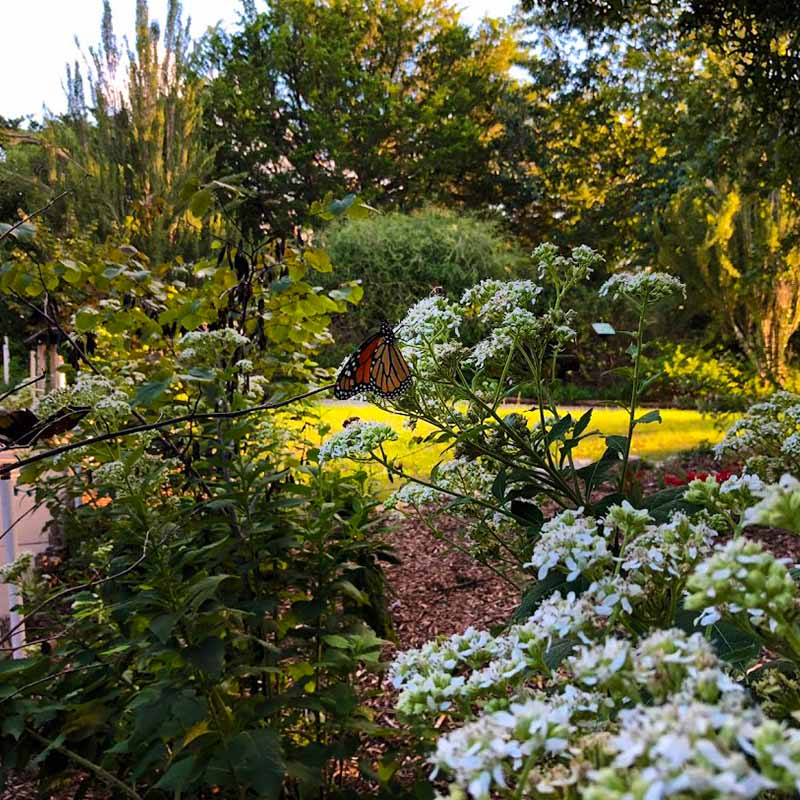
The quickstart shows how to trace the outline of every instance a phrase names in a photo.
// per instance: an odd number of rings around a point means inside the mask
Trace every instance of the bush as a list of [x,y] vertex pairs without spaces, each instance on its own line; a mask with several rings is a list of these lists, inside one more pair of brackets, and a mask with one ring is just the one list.
[[334,334],[342,356],[351,345],[363,339],[383,317],[395,324],[413,302],[438,289],[451,298],[458,299],[466,288],[486,277],[510,277],[521,273],[525,260],[523,254],[504,234],[499,225],[479,217],[438,208],[428,208],[412,214],[396,212],[359,219],[350,219],[329,229],[326,234],[326,245],[336,269],[337,279],[361,279],[364,290],[364,299],[357,312],[335,321]]

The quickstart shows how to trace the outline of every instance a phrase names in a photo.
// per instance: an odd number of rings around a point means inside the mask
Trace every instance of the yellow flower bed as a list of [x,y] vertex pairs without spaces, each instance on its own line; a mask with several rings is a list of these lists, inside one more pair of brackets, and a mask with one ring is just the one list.
[[[423,444],[412,443],[412,438],[429,433],[431,426],[419,425],[414,433],[403,426],[404,418],[364,402],[327,402],[315,406],[321,422],[330,426],[331,433],[341,429],[345,420],[354,416],[366,421],[384,422],[392,426],[400,438],[385,448],[389,455],[397,456],[407,471],[417,475],[426,475],[439,460],[450,458],[445,452],[445,445],[437,443]],[[713,417],[691,410],[670,410],[661,411],[663,422],[638,426],[634,437],[633,454],[647,459],[660,460],[674,454],[706,444],[714,444],[722,438],[725,429]],[[595,408],[589,430],[600,430],[605,434],[625,434],[627,430],[627,416],[621,409]],[[597,459],[606,448],[601,437],[592,437],[584,442],[575,452],[576,459]],[[526,415],[538,420],[538,414],[525,410],[526,406],[505,406],[500,414],[523,411]],[[576,419],[585,412],[586,408],[571,409]]]

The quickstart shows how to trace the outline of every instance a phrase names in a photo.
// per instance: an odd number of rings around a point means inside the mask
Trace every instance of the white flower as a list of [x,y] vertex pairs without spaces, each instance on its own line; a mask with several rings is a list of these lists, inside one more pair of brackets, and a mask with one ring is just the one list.
[[772,633],[786,627],[788,618],[793,616],[797,603],[797,587],[787,570],[783,559],[777,559],[758,543],[740,537],[730,541],[698,566],[687,582],[688,595],[685,601],[686,609],[702,611],[701,624],[709,624],[723,614],[734,616],[746,612],[751,625],[765,627]]
[[486,279],[465,292],[461,300],[461,305],[467,309],[474,311],[481,321],[487,323],[498,322],[504,318],[508,312],[515,310],[526,310],[533,306],[542,289],[532,281],[528,280],[502,281],[494,279]]
[[570,719],[574,706],[570,701],[547,701],[531,698],[523,701],[511,703],[508,709],[486,715],[443,736],[438,740],[435,754],[429,760],[434,767],[433,777],[442,770],[452,776],[457,786],[467,791],[472,800],[488,800],[493,786],[503,789],[507,786],[507,777],[520,770],[523,764],[536,755],[556,756],[565,752],[573,729]]
[[599,563],[611,559],[605,538],[599,534],[597,522],[592,518],[582,517],[582,508],[575,511],[565,511],[547,522],[542,526],[540,538],[533,551],[530,561],[523,566],[530,568],[536,568],[538,580],[544,579],[550,570],[557,567],[567,572],[569,581],[575,580],[579,575]]
[[397,434],[389,425],[382,423],[356,421],[329,437],[321,446],[319,450],[319,464],[341,458],[357,458],[367,456],[385,442],[398,440]]
[[504,329],[493,330],[489,337],[478,342],[467,357],[464,362],[479,369],[485,368],[486,364],[506,358],[514,343],[514,337]]
[[760,524],[780,528],[800,533],[800,481],[788,474],[784,474],[778,483],[765,486],[761,489],[759,501],[745,510],[743,520],[745,525]]
[[250,345],[250,340],[231,327],[210,331],[192,331],[185,334],[178,342],[181,360],[185,363],[203,367],[221,367],[239,349],[244,349]]
[[442,296],[430,296],[418,302],[408,310],[405,317],[397,327],[396,335],[402,344],[411,347],[418,347],[424,343],[432,344],[436,342],[447,342],[453,334],[458,335],[459,327],[461,323],[461,310],[454,304]]
[[636,273],[630,272],[620,272],[613,275],[601,286],[599,293],[601,297],[610,295],[617,299],[621,297],[629,297],[641,302],[654,302],[677,292],[686,297],[685,285],[677,278],[669,274],[661,272],[641,271]]
[[775,787],[775,783],[751,766],[746,754],[752,751],[752,743],[759,731],[760,715],[754,710],[741,710],[737,713],[730,713],[715,705],[681,700],[658,706],[641,706],[620,712],[620,731],[608,741],[611,752],[616,754],[611,767],[589,774],[593,782],[583,796],[588,799],[633,797],[632,788],[636,787],[636,796],[648,799],[678,796],[753,798],[768,789]]
[[568,665],[576,680],[589,687],[603,687],[618,673],[629,664],[631,653],[630,643],[625,640],[610,637],[598,645],[580,647],[577,653],[568,659]]
[[583,641],[588,642],[584,631],[593,628],[597,623],[596,612],[591,601],[585,595],[577,598],[573,591],[562,597],[561,592],[556,592],[539,605],[531,618],[530,623],[537,628],[541,635],[546,636],[547,646],[551,646],[553,640],[563,639],[573,635],[579,636]]
[[637,584],[617,576],[605,576],[591,584],[588,590],[582,597],[593,604],[593,613],[601,617],[611,617],[618,608],[628,614],[633,614],[632,600],[643,596],[643,589]]

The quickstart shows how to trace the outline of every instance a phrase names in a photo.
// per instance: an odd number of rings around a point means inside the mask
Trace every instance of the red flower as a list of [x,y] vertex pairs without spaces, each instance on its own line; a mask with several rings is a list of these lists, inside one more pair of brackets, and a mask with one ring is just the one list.
[[715,473],[715,478],[718,483],[722,483],[727,480],[735,474],[734,471],[722,470]]
[[672,486],[681,486],[686,484],[686,480],[683,479],[676,475],[672,474],[664,474],[664,481],[665,485]]
[[709,477],[709,472],[703,472],[687,471],[686,476],[687,481],[697,480],[704,481]]

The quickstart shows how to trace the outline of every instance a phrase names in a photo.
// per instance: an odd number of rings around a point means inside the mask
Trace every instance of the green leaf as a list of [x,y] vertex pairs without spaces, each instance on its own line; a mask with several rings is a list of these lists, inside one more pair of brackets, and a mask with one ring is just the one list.
[[315,270],[322,273],[330,273],[334,269],[330,257],[326,251],[322,249],[306,249],[303,254],[304,261]]
[[217,637],[209,637],[198,645],[187,648],[186,653],[187,658],[192,665],[213,677],[219,676],[222,672],[224,664],[225,647],[223,641]]
[[169,387],[172,381],[173,376],[171,375],[161,380],[148,382],[139,387],[134,397],[133,402],[134,406],[147,406],[151,405],[163,395]]
[[36,233],[36,226],[26,222],[15,228],[13,225],[6,223],[0,223],[0,239],[4,238],[11,230],[9,236],[23,243],[32,241]]
[[573,438],[576,438],[580,436],[588,426],[591,420],[594,409],[590,409],[583,414],[575,425],[573,432]]
[[99,324],[101,317],[99,313],[94,309],[86,307],[79,310],[75,316],[75,324],[78,331],[84,333],[93,330]]
[[173,629],[179,618],[179,614],[167,613],[159,616],[150,622],[149,628],[160,642],[166,643],[170,637]]
[[663,422],[659,410],[654,410],[646,413],[637,419],[635,420],[635,424],[647,424],[655,422],[659,423]]
[[550,444],[556,441],[562,440],[572,425],[573,421],[570,414],[566,414],[557,421],[548,432],[546,436],[546,442]]
[[343,636],[335,634],[329,634],[322,637],[323,641],[332,647],[340,649],[349,649],[349,644],[348,639]]
[[202,189],[193,194],[189,203],[189,210],[194,217],[201,220],[209,211],[214,201],[214,194],[208,189]]
[[181,793],[192,784],[193,777],[197,771],[197,760],[195,756],[191,755],[173,763],[159,781],[155,784],[155,788],[177,793]]
[[235,577],[236,576],[223,574],[219,575],[205,576],[195,580],[189,588],[187,600],[187,605],[192,611],[196,611],[205,602],[215,595],[222,583]]
[[616,435],[605,436],[605,441],[608,448],[624,457],[625,452],[628,445],[628,439],[626,436]]
[[242,794],[242,788],[249,789],[261,798],[278,800],[281,795],[286,767],[279,740],[275,731],[269,728],[241,732],[229,739],[222,750],[213,756],[203,774],[207,783],[237,788],[237,795]]
[[576,638],[571,639],[563,639],[556,642],[544,653],[544,661],[549,669],[554,670],[572,653],[576,646],[580,645],[580,640]]
[[356,194],[350,193],[341,199],[330,202],[328,206],[327,211],[335,216],[340,216],[346,212],[354,202],[356,199]]

